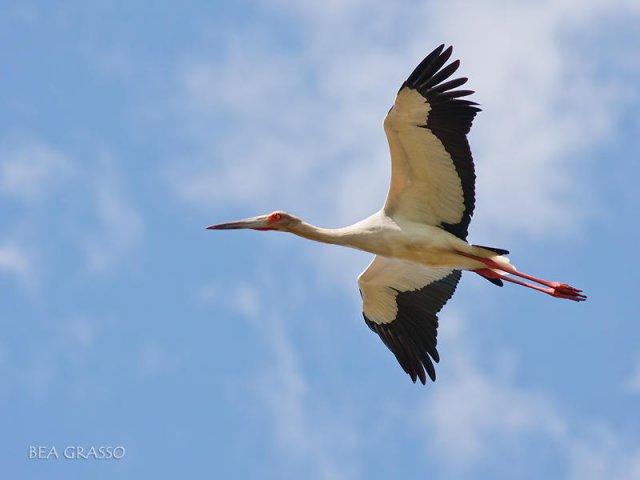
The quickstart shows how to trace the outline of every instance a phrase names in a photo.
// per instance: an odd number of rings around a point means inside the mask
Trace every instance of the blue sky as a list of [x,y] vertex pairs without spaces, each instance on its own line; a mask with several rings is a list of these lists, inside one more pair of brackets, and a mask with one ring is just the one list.
[[[402,2],[273,0],[260,2],[2,2],[0,45],[0,335],[0,466],[12,478],[252,478],[369,479],[396,478],[509,479],[640,479],[640,331],[635,304],[640,118],[639,3],[631,0],[512,2]],[[481,108],[470,137],[478,172],[477,210],[470,230],[470,241],[510,249],[512,262],[522,270],[582,287],[590,297],[583,305],[560,301],[509,285],[501,290],[468,273],[440,318],[438,381],[425,387],[412,384],[377,337],[364,326],[355,278],[370,260],[367,254],[308,242],[272,232],[207,232],[204,225],[284,209],[322,226],[343,226],[376,211],[384,201],[390,164],[381,123],[400,85],[423,55],[442,42],[452,44]],[[28,460],[28,446],[124,446],[123,460]]]

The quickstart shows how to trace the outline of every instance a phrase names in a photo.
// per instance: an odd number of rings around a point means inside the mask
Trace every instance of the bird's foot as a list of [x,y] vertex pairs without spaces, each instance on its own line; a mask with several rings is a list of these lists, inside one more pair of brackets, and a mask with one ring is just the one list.
[[587,296],[581,293],[582,291],[564,283],[552,282],[550,288],[544,289],[545,292],[554,297],[567,299],[575,301],[582,301],[586,300]]

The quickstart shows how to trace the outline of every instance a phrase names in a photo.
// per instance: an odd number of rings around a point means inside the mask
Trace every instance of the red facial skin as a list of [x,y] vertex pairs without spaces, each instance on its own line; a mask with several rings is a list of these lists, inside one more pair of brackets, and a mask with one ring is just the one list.
[[[270,214],[266,222],[270,225],[277,222],[281,220],[282,216],[278,213],[272,213],[274,214]],[[265,227],[261,228],[256,228],[253,230],[265,231],[272,230],[276,230],[275,228]]]
[[268,224],[271,224],[280,221],[282,217],[281,218],[281,214],[277,213],[273,213],[271,214],[270,214],[267,221],[268,221]]

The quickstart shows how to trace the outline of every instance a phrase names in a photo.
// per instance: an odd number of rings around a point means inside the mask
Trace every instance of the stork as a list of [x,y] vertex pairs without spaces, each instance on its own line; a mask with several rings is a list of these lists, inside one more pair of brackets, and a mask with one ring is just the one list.
[[474,272],[499,286],[505,281],[531,288],[557,298],[583,302],[587,297],[580,290],[564,283],[548,281],[517,271],[506,256],[507,250],[470,244],[466,240],[475,202],[475,176],[473,159],[466,136],[479,109],[477,103],[463,98],[475,92],[458,88],[467,82],[467,78],[449,79],[459,67],[459,59],[447,64],[453,48],[440,45],[420,62],[399,89],[395,102],[384,122],[391,158],[391,177],[389,191],[383,208],[369,217],[350,226],[334,229],[318,228],[284,211],[206,227],[213,230],[250,229],[289,232],[306,239],[358,249],[375,254],[371,264],[357,277],[366,325],[379,336],[414,383],[418,379],[425,385],[427,375],[435,382],[436,375],[433,363],[440,359],[437,347],[438,313],[454,293],[463,270]]

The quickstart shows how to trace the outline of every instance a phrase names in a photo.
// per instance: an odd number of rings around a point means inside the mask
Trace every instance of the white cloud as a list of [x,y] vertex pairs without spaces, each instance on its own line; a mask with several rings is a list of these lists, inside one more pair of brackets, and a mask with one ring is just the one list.
[[569,463],[569,473],[568,477],[572,480],[632,480],[640,478],[640,446],[633,447],[624,442],[609,429],[605,427],[600,427],[592,429],[581,437],[572,439],[566,443],[565,450]]
[[13,196],[26,201],[34,201],[44,198],[52,187],[59,184],[72,173],[71,163],[65,154],[47,144],[31,139],[5,139],[0,142],[0,194]]
[[[322,405],[315,401],[299,364],[299,354],[292,343],[287,325],[283,320],[286,316],[280,310],[280,303],[267,302],[267,298],[275,297],[273,284],[260,273],[254,283],[226,281],[223,292],[216,284],[208,284],[196,293],[202,301],[221,304],[243,316],[256,331],[256,337],[263,341],[269,352],[264,368],[254,372],[255,378],[249,394],[260,401],[273,427],[273,442],[283,453],[278,466],[288,472],[301,472],[297,477],[314,478],[328,480],[355,478],[356,467],[354,453],[357,442],[357,436],[351,425],[349,418],[344,418],[334,407],[324,415]],[[289,296],[287,308],[296,300]]]
[[0,273],[3,273],[11,275],[15,277],[24,284],[30,284],[33,279],[33,272],[32,263],[29,255],[23,248],[16,245],[8,244],[0,245]]
[[[91,366],[95,360],[102,362],[97,352],[101,338],[105,332],[117,325],[111,320],[89,315],[79,314],[66,318],[37,315],[33,318],[23,319],[31,324],[29,330],[34,338],[24,344],[6,345],[0,344],[0,373],[3,378],[3,395],[7,398],[19,398],[25,395],[31,398],[41,400],[50,400],[54,391],[65,396],[82,395],[100,383],[91,372]],[[99,392],[99,387],[93,392]],[[99,395],[105,395],[102,390]],[[42,338],[36,339],[39,334]]]
[[[471,78],[469,84],[483,108],[471,136],[479,174],[477,226],[472,229],[487,237],[489,232],[549,236],[579,228],[589,211],[590,180],[579,163],[579,155],[609,139],[620,114],[615,94],[620,85],[592,74],[599,60],[566,39],[577,33],[587,38],[603,14],[615,19],[639,12],[640,4],[631,1],[489,2],[483,4],[415,2],[406,10],[384,2],[373,3],[362,0],[319,2],[294,2],[284,0],[273,2],[300,20],[301,42],[289,51],[272,55],[272,46],[256,40],[265,33],[240,32],[220,63],[192,62],[183,71],[185,128],[196,146],[195,162],[183,159],[170,170],[177,175],[176,189],[183,199],[208,208],[253,208],[259,213],[281,207],[335,225],[353,221],[380,207],[386,192],[389,168],[382,121],[397,89],[418,59],[443,40],[455,45],[455,57],[463,60],[460,74]],[[638,446],[608,426],[603,428],[613,440],[605,445],[588,434],[592,424],[573,419],[547,393],[518,387],[510,376],[479,370],[472,343],[461,340],[462,347],[447,355],[451,360],[450,380],[440,379],[430,401],[419,407],[425,428],[438,433],[425,448],[441,452],[444,466],[472,469],[499,445],[507,449],[525,447],[528,436],[537,436],[558,448],[572,478],[634,478],[639,463]],[[309,391],[284,325],[275,320],[269,338],[275,359],[267,396],[283,450],[294,451],[308,461],[324,463],[327,472],[336,471],[335,457],[309,457],[326,446],[308,414]],[[317,255],[316,267],[324,272],[344,269],[327,266],[327,256]],[[614,64],[625,52],[611,52]],[[255,302],[244,313],[251,318]]]
[[252,284],[244,282],[237,282],[237,283],[225,281],[225,283],[219,283],[215,282],[209,283],[199,288],[196,293],[197,299],[203,303],[215,305],[224,305],[243,316],[248,320],[254,322],[259,318],[260,311],[259,294],[256,289]]
[[[470,78],[469,84],[483,108],[472,130],[471,141],[478,172],[476,213],[469,238],[479,243],[508,242],[508,235],[534,235],[551,238],[573,233],[599,208],[590,165],[582,165],[581,155],[611,138],[619,118],[622,96],[616,77],[594,75],[604,59],[569,39],[599,34],[597,20],[605,14],[614,20],[639,11],[637,2],[613,1],[518,3],[413,2],[408,10],[383,2],[294,2],[283,0],[273,2],[295,16],[303,40],[290,50],[275,52],[267,30],[231,33],[222,62],[201,58],[182,65],[182,125],[195,150],[184,154],[167,170],[178,195],[184,200],[210,210],[243,209],[249,216],[283,208],[321,226],[334,227],[355,222],[381,207],[387,191],[390,166],[382,122],[398,88],[419,59],[443,40],[454,45],[454,57],[463,60],[459,73]],[[352,289],[353,281],[345,280],[344,255],[313,255],[315,268]],[[626,64],[631,53],[612,51],[606,65]],[[361,267],[349,264],[349,272]]]
[[449,363],[445,378],[440,380],[438,387],[423,408],[423,419],[433,441],[426,448],[440,452],[445,464],[464,471],[485,460],[491,453],[502,452],[530,433],[543,434],[555,442],[563,437],[566,425],[547,398],[538,392],[529,392],[517,389],[508,378],[502,378],[494,373],[481,371],[478,367],[476,352],[466,338],[463,316],[450,313],[442,318],[440,335],[449,339],[447,356]]
[[380,207],[386,191],[389,166],[381,121],[399,85],[420,57],[443,39],[456,45],[456,55],[462,59],[461,74],[471,77],[470,84],[485,109],[477,120],[472,139],[479,170],[477,228],[480,233],[497,230],[544,235],[550,230],[571,232],[588,214],[583,205],[591,193],[576,173],[579,155],[608,137],[617,119],[616,85],[595,78],[593,70],[596,60],[585,61],[585,52],[567,41],[568,35],[596,28],[602,14],[620,18],[638,9],[636,2],[623,1],[484,3],[448,2],[435,5],[430,2],[412,2],[410,9],[358,0],[343,2],[274,2],[275,6],[297,14],[303,40],[293,52],[273,54],[263,32],[237,34],[221,63],[193,62],[184,71],[188,125],[200,124],[198,135],[206,137],[222,125],[225,131],[214,144],[203,142],[199,164],[182,168],[178,189],[184,198],[210,208],[229,204],[268,211],[284,205],[337,224],[356,219]]
[[[37,273],[32,267],[34,254],[41,258],[41,252],[58,240],[60,235],[68,242],[68,235],[72,235],[72,240],[81,245],[80,251],[85,253],[87,268],[93,272],[104,272],[131,250],[140,240],[143,230],[143,221],[140,213],[126,194],[125,187],[115,163],[101,151],[97,154],[94,162],[84,165],[71,159],[65,152],[29,135],[13,135],[0,139],[0,194],[15,198],[23,202],[5,220],[6,233],[0,253],[0,269],[12,273],[25,281],[32,282]],[[46,222],[55,221],[68,226],[47,237],[47,244],[42,244],[42,234],[35,226],[37,222],[43,222],[43,217]],[[73,219],[81,217],[77,213],[87,211],[91,221],[73,225]],[[29,245],[29,253],[23,245]]]
[[[203,301],[220,303],[246,317],[269,352],[264,367],[255,372],[251,396],[260,400],[273,426],[273,439],[278,449],[286,453],[278,465],[290,472],[315,472],[315,479],[357,478],[364,467],[359,463],[364,446],[375,449],[381,439],[390,435],[409,435],[419,429],[418,437],[424,440],[425,457],[437,462],[448,478],[472,478],[471,474],[479,469],[502,472],[515,477],[525,469],[534,468],[533,462],[546,462],[546,453],[537,451],[532,455],[531,445],[546,445],[569,479],[632,480],[640,471],[640,445],[637,440],[596,419],[576,417],[546,392],[519,386],[513,380],[518,368],[515,362],[499,371],[485,366],[496,364],[485,351],[481,356],[476,344],[468,336],[464,312],[448,309],[442,319],[440,336],[447,339],[447,362],[441,366],[439,382],[417,403],[408,402],[401,391],[380,392],[375,405],[402,405],[402,412],[388,411],[389,417],[367,422],[367,430],[358,429],[352,412],[347,414],[334,406],[324,413],[322,396],[312,394],[313,384],[306,378],[301,360],[304,354],[297,349],[286,320],[287,316],[278,305],[264,300],[272,296],[273,284],[259,275],[255,283],[226,283],[224,296],[215,284],[208,285],[198,295]],[[518,358],[515,354],[500,354],[501,360]],[[363,432],[370,432],[372,439],[362,438]],[[348,385],[348,389],[357,388],[357,383]],[[418,419],[418,428],[413,422],[407,419]]]
[[[230,203],[272,210],[271,203],[288,203],[307,194],[306,186],[313,181],[316,168],[325,155],[309,155],[309,152],[321,152],[320,138],[311,132],[324,129],[316,120],[317,102],[306,97],[305,77],[299,73],[307,67],[298,59],[275,55],[263,59],[261,50],[250,52],[231,47],[228,61],[225,65],[191,64],[184,73],[185,100],[190,107],[189,126],[199,132],[203,147],[202,160],[188,168],[183,167],[188,164],[183,158],[173,175],[179,177],[178,190],[181,196],[196,203],[212,206]],[[219,124],[224,128],[232,127],[222,142],[210,143],[211,129],[217,129]],[[224,158],[224,163],[211,166],[212,157]]]
[[628,392],[633,393],[640,394],[640,363],[639,361],[634,370],[625,383],[624,387]]
[[274,356],[274,365],[262,380],[262,394],[271,413],[275,428],[276,439],[283,451],[288,452],[289,458],[287,462],[293,468],[315,473],[312,478],[325,479],[336,479],[353,478],[349,472],[351,467],[342,463],[337,450],[352,440],[346,426],[334,431],[339,425],[335,422],[328,423],[313,421],[309,412],[310,400],[306,382],[299,370],[297,355],[292,347],[284,330],[281,326],[271,330],[270,343]]
[[[440,453],[437,457],[451,474],[463,475],[483,465],[500,465],[504,472],[517,472],[524,462],[534,461],[529,454],[526,458],[517,457],[526,449],[532,437],[540,438],[561,456],[571,479],[612,479],[629,480],[636,477],[640,471],[640,444],[607,426],[594,421],[575,418],[569,415],[546,394],[518,387],[509,377],[479,368],[479,354],[466,336],[463,317],[454,313],[443,318],[441,332],[450,341],[448,346],[449,370],[445,379],[441,379],[429,400],[421,407],[424,427],[428,432],[426,450]],[[517,465],[509,466],[509,459],[518,458]]]
[[509,382],[494,378],[477,371],[469,371],[456,377],[453,381],[440,385],[426,411],[427,421],[430,433],[436,441],[428,447],[435,448],[446,453],[450,464],[459,466],[476,462],[487,457],[491,452],[504,451],[512,442],[520,440],[529,433],[541,433],[554,439],[563,431],[564,425],[542,395],[518,391]]
[[84,245],[87,256],[87,262],[89,270],[95,272],[102,272],[107,271],[132,250],[141,240],[143,234],[144,226],[141,214],[127,195],[123,184],[114,172],[108,170],[99,177],[92,178],[95,207],[95,228],[88,233],[84,241]]
[[[447,31],[460,45],[459,54],[469,58],[466,69],[484,109],[474,127],[473,136],[480,174],[478,179],[479,205],[476,231],[489,231],[495,227],[506,230],[541,235],[572,230],[586,219],[591,193],[579,156],[609,137],[620,112],[621,102],[614,97],[621,85],[599,81],[594,72],[598,60],[568,38],[579,33],[584,38],[599,33],[596,23],[603,13],[623,19],[632,5],[627,2],[581,2],[570,14],[566,2],[525,3],[511,4],[506,9],[496,9],[496,3],[465,5],[465,13],[485,34],[454,20],[461,10],[461,2],[449,2],[439,11],[436,32],[447,26]],[[611,52],[611,57],[622,62],[626,54]]]

